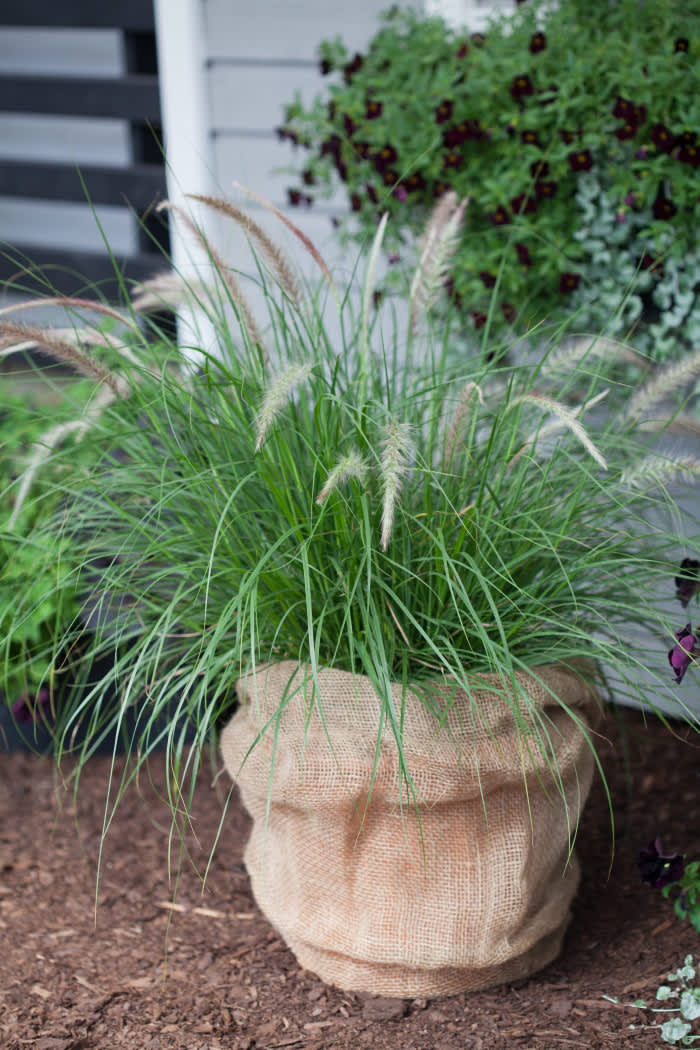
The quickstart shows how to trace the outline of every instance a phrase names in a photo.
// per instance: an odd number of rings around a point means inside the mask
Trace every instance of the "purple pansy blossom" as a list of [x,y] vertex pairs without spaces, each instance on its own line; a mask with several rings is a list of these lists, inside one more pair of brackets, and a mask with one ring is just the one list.
[[26,695],[21,696],[11,707],[12,715],[18,722],[25,723],[38,722],[45,713],[50,703],[50,694],[48,688],[45,687],[40,689],[36,696],[32,699]]
[[679,854],[664,856],[659,836],[647,848],[640,851],[638,864],[641,880],[654,888],[659,889],[680,880],[683,874],[683,856]]
[[686,557],[681,561],[679,575],[674,578],[676,589],[676,596],[680,601],[683,608],[687,607],[690,601],[695,594],[700,592],[700,562],[696,559]]
[[674,634],[677,642],[668,652],[668,660],[675,674],[675,683],[680,684],[693,659],[696,642],[696,637],[692,632],[690,622]]

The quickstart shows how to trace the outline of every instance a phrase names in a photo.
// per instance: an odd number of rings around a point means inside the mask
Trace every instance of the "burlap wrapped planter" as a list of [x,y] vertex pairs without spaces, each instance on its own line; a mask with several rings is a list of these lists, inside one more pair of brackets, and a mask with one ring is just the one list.
[[[569,843],[592,780],[593,757],[583,732],[553,697],[560,697],[588,729],[597,721],[598,698],[580,677],[553,666],[519,678],[548,724],[556,782],[535,738],[523,739],[528,720],[516,727],[510,708],[494,692],[478,692],[479,714],[463,691],[457,691],[442,729],[420,699],[410,693],[405,699],[404,740],[407,762],[420,800],[419,815],[400,793],[396,744],[388,728],[375,755],[381,705],[368,679],[326,669],[318,674],[324,721],[309,707],[313,689],[306,670],[291,662],[280,662],[237,684],[241,707],[221,734],[223,759],[254,822],[244,857],[257,903],[288,944],[301,965],[339,988],[399,997],[438,996],[479,989],[529,975],[554,959],[560,950],[580,872]],[[246,758],[255,738],[286,696],[287,701],[276,730],[274,722]]]

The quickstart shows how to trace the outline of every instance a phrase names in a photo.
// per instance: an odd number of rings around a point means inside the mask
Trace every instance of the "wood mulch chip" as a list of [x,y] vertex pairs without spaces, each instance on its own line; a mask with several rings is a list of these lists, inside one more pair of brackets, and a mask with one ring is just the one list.
[[162,755],[151,759],[150,780],[144,773],[124,794],[99,855],[110,758],[94,758],[84,771],[77,799],[61,791],[52,760],[25,753],[0,754],[0,1046],[5,1050],[247,1050],[353,1048],[412,1050],[654,1050],[662,1044],[651,1013],[609,1003],[603,995],[652,999],[661,980],[690,953],[700,954],[699,934],[673,916],[671,904],[638,879],[637,852],[660,834],[665,849],[700,858],[700,751],[691,732],[678,725],[672,733],[657,720],[626,710],[619,713],[631,764],[626,772],[620,728],[612,716],[603,725],[599,750],[613,792],[616,830],[614,858],[606,796],[597,782],[580,826],[577,848],[584,873],[563,952],[556,962],[531,979],[489,991],[438,1000],[388,1000],[339,991],[302,969],[256,908],[241,857],[250,823],[234,794],[203,889],[201,879],[217,834],[227,783],[208,769],[199,776],[178,879],[179,841],[171,840]]

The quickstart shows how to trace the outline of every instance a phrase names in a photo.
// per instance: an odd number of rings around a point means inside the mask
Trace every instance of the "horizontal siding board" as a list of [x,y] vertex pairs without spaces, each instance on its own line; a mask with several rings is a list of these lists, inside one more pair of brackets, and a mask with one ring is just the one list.
[[316,60],[318,44],[325,39],[332,39],[339,35],[351,50],[364,47],[377,28],[377,16],[390,6],[389,0],[357,0],[341,7],[326,0],[296,0],[292,6],[288,0],[262,0],[255,4],[233,3],[229,0],[208,0],[205,6],[209,55],[214,59],[224,56],[270,59],[295,59]]
[[75,75],[78,70],[82,76],[119,76],[124,70],[122,34],[116,30],[9,28],[1,25],[2,17],[0,13],[0,72],[31,73]]
[[34,26],[104,28],[122,28],[135,31],[148,31],[154,29],[154,15],[151,3],[144,0],[121,0],[109,3],[101,0],[37,0],[3,0],[0,9],[0,25],[30,27]]
[[143,210],[165,196],[165,174],[161,166],[142,164],[123,169],[101,166],[82,166],[15,160],[0,161],[0,196],[36,197],[41,199],[83,202],[88,199],[98,204],[117,205],[130,205],[137,210]]
[[81,117],[49,116],[38,114],[13,114],[0,112],[0,164],[7,159],[30,160],[72,164],[98,163],[125,167],[130,163],[131,152],[128,122],[120,120]]
[[17,197],[0,197],[0,251],[8,245],[22,244],[50,250],[69,249],[107,252],[105,240],[117,255],[137,254],[136,233],[137,220],[127,208],[107,205],[91,205],[86,202],[66,202]]
[[0,107],[5,111],[20,113],[34,113],[97,117],[118,117],[139,122],[158,122],[160,118],[160,107],[157,75],[132,74],[117,78],[26,76],[3,74],[0,78]]
[[297,91],[301,94],[302,102],[308,106],[323,89],[323,80],[315,64],[303,66],[232,63],[212,64],[209,75],[212,126],[215,131],[227,129],[246,130],[264,129],[268,131],[283,123],[285,105],[291,103]]
[[[93,294],[97,293],[114,302],[123,297],[112,260],[103,253],[71,249],[45,249],[17,245],[10,252],[0,252],[0,284],[4,293],[45,294],[55,293],[64,295]],[[117,262],[127,284],[145,279],[166,267],[158,255],[137,254],[133,256],[118,257]]]
[[[292,147],[289,142],[280,142],[271,132],[264,135],[223,134],[215,137],[213,147],[215,176],[220,190],[225,196],[231,193],[234,182],[239,182],[265,197],[279,207],[288,206],[287,187],[299,187],[300,181],[296,172],[303,167],[306,152],[302,149]],[[334,214],[344,214],[347,210],[346,197],[339,191],[332,199],[318,204],[321,210]]]

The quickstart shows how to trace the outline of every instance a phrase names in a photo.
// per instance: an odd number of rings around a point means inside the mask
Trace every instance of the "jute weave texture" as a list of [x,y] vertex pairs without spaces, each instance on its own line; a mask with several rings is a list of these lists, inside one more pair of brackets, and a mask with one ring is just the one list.
[[[517,677],[529,700],[517,718],[502,696],[483,679],[471,694],[442,685],[431,694],[447,712],[442,725],[418,695],[391,686],[397,712],[403,707],[403,747],[418,801],[418,812],[402,786],[396,743],[386,724],[377,743],[381,704],[369,679],[329,668],[318,672],[316,703],[309,669],[287,661],[267,666],[237,683],[241,707],[223,731],[220,750],[254,823],[244,857],[257,903],[303,966],[339,988],[400,997],[432,997],[479,989],[529,975],[551,961],[560,950],[580,872],[569,843],[592,780],[593,756],[583,734],[597,722],[598,702],[594,691],[576,674],[551,665]],[[546,759],[541,739],[546,728],[551,745]],[[283,713],[268,725],[280,705]]]

